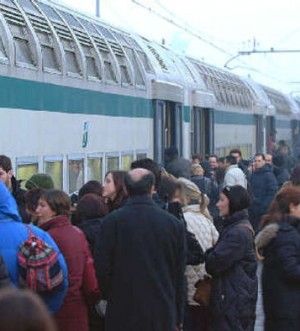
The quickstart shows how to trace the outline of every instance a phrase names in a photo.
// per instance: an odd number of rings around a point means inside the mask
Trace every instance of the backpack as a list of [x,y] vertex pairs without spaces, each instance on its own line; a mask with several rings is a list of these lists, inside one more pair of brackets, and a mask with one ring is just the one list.
[[43,240],[39,238],[34,234],[29,226],[27,226],[29,233],[28,239],[22,243],[17,254],[19,273],[19,282],[21,287],[25,287],[37,292],[47,292],[59,289],[63,282],[63,273],[58,260],[58,253]]

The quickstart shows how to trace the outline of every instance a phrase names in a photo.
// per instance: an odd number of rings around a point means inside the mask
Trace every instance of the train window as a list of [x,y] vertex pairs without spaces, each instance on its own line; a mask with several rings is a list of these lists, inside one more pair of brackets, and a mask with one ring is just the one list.
[[69,28],[62,23],[54,22],[52,22],[55,29],[60,39],[64,49],[67,68],[68,73],[78,74],[82,75],[81,74],[80,66],[76,55],[77,47]]
[[149,59],[148,59],[146,54],[145,53],[141,51],[137,51],[137,53],[140,59],[143,64],[144,68],[145,68],[146,72],[150,73],[154,73],[154,71],[149,61]]
[[80,23],[69,13],[59,10],[58,11],[64,18],[70,26],[79,28],[80,30],[81,26]]
[[91,22],[88,21],[81,18],[78,18],[79,20],[86,29],[90,34],[94,34],[97,35],[97,31],[96,29]]
[[55,189],[62,189],[63,187],[63,161],[61,160],[54,160],[50,161],[50,160],[44,162],[44,169],[45,173],[49,175],[53,180]]
[[150,45],[147,45],[148,49],[149,49],[156,59],[160,66],[163,71],[168,71],[168,68],[165,62],[161,56],[157,51],[155,48]]
[[129,170],[130,170],[131,163],[132,163],[134,159],[133,155],[129,155],[129,154],[127,155],[122,155],[122,170],[128,171]]
[[53,37],[52,32],[45,18],[40,16],[33,15],[28,13],[28,16],[33,27],[39,40],[41,46],[42,52],[42,61],[43,69],[50,68],[48,69],[60,70],[59,61],[55,50]]
[[131,81],[130,78],[127,66],[125,65],[120,65],[121,77],[121,83],[130,84]]
[[78,191],[82,186],[84,182],[84,160],[82,159],[77,159],[75,160],[70,160],[68,161],[69,179],[69,193],[72,193]]
[[119,157],[117,156],[107,156],[106,159],[106,172],[115,170],[119,170]]
[[121,47],[118,43],[111,41],[109,41],[109,43],[113,52],[115,55],[119,65],[121,74],[121,83],[130,84],[131,82],[131,78],[129,72],[127,60],[127,58],[126,58],[122,48]]
[[6,52],[4,46],[1,36],[0,39],[0,58],[7,58]]
[[138,60],[136,55],[133,49],[127,48],[129,47],[124,47],[124,49],[131,62],[132,66],[134,70],[135,76],[135,80],[137,85],[145,85],[145,84]]
[[36,65],[36,61],[32,51],[31,50],[31,46],[29,40],[30,33],[28,29],[24,19],[22,15],[16,7],[12,8],[7,6],[3,4],[0,4],[0,10],[4,17],[7,23],[12,34],[14,43],[15,51],[15,63],[25,63],[31,65]]
[[20,162],[17,159],[17,179],[22,181],[21,183],[23,188],[24,188],[26,181],[33,175],[37,173],[38,173],[38,163]]
[[110,31],[106,28],[101,25],[98,25],[97,23],[97,27],[100,31],[102,35],[106,38],[110,40],[115,40],[115,39]]
[[102,37],[96,36],[93,33],[92,37],[103,60],[104,66],[104,70],[105,80],[116,82],[117,82],[117,80],[113,65],[113,59],[109,49],[106,43]]
[[33,5],[30,0],[19,0],[20,5],[24,8],[28,9],[34,12],[37,12],[37,10]]
[[87,163],[87,179],[90,180],[96,180],[101,182],[102,180],[103,161],[104,160],[100,157],[95,158],[93,157],[89,158],[88,156]]
[[45,14],[45,15],[51,19],[58,20],[56,21],[61,21],[61,19],[58,14],[57,14],[53,8],[41,2],[38,3],[38,4],[41,8]]
[[73,28],[73,30],[80,44],[86,59],[87,75],[93,77],[100,79],[101,79],[100,65],[98,56],[95,50],[92,42],[86,32],[81,28],[80,30],[77,28]]
[[147,158],[147,153],[145,152],[140,152],[142,153],[137,153],[136,155],[136,159],[139,160]]

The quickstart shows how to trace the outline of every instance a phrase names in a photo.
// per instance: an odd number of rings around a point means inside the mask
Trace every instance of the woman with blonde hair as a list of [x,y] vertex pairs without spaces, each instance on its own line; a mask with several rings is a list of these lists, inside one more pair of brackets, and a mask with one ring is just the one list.
[[[212,221],[207,208],[209,201],[208,197],[200,191],[198,187],[192,182],[184,178],[179,178],[178,181],[182,187],[182,198],[183,212],[188,231],[193,233],[204,251],[212,247],[218,241],[218,233]],[[195,285],[200,280],[204,279],[207,275],[204,264],[200,264],[186,267],[187,287],[188,287],[187,298],[187,304],[184,329],[186,331],[204,331],[209,330],[209,312],[207,307],[201,306],[193,299],[196,291]]]

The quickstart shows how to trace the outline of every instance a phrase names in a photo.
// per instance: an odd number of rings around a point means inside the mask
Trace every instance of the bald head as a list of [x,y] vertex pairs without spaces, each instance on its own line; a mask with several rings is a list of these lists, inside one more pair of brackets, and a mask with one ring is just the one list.
[[155,179],[154,174],[150,171],[146,169],[141,168],[137,168],[128,172],[125,177],[125,183],[129,196],[144,195],[148,194],[149,195],[151,194],[154,188],[155,183]]

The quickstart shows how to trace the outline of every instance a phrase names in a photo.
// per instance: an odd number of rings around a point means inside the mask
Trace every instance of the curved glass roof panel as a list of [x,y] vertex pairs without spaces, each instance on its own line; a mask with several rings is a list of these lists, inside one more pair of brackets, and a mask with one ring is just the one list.
[[25,66],[33,68],[37,66],[36,49],[35,50],[36,45],[33,45],[32,35],[22,14],[12,1],[6,1],[0,0],[0,10],[5,20],[12,35],[15,48],[15,63],[20,66]]
[[291,106],[288,101],[284,94],[272,88],[266,86],[262,86],[262,87],[265,92],[278,113],[288,114],[292,112]]
[[203,80],[205,84],[207,89],[213,92],[219,104],[239,108],[243,108],[252,109],[257,102],[257,97],[245,82],[239,77],[235,75],[225,71],[192,59],[189,60],[194,64],[197,69]]

